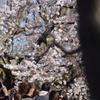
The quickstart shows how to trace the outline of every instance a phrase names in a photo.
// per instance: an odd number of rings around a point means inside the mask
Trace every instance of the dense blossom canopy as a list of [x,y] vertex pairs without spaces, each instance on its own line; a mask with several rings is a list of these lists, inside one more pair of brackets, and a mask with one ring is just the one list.
[[37,81],[41,84],[46,81],[47,81],[51,82],[54,87],[58,88],[62,88],[66,90],[69,98],[73,97],[74,98],[79,98],[79,100],[83,100],[82,98],[86,99],[87,100],[87,93],[88,89],[87,87],[85,78],[82,70],[81,53],[79,50],[80,46],[77,33],[78,25],[77,27],[78,15],[76,9],[76,0],[8,0],[7,3],[0,8],[0,56],[9,60],[1,60],[0,62],[3,63],[4,67],[9,69],[13,72],[11,73],[16,76],[16,86],[19,81],[27,80],[33,82]]

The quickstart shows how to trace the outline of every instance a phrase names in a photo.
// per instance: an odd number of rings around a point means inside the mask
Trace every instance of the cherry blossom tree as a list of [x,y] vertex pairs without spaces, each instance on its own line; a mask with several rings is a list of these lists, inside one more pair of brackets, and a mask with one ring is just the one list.
[[75,98],[81,100],[88,100],[88,88],[86,80],[84,74],[84,69],[83,64],[81,60],[81,49],[79,41],[77,32],[78,26],[77,27],[78,16],[76,8],[76,1],[74,0],[8,0],[7,3],[0,8],[0,63],[6,68],[11,70],[12,74],[16,76],[15,79],[16,86],[20,81],[27,80],[35,83],[37,82],[41,84],[46,81],[51,82],[52,86],[59,89],[59,88],[64,89],[67,91],[68,98],[71,99]]

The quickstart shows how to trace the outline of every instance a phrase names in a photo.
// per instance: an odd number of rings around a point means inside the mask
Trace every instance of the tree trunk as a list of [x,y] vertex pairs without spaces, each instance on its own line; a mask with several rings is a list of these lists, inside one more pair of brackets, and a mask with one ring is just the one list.
[[15,83],[14,84],[15,78],[16,77],[12,75],[11,70],[4,68],[3,65],[0,64],[0,81],[4,82],[3,83],[7,88],[8,89],[12,89],[10,88],[14,87]]
[[82,47],[83,57],[83,61],[85,65],[87,80],[88,78],[89,88],[90,88],[91,100],[100,100],[100,0],[77,0],[79,16],[79,34],[80,42]]

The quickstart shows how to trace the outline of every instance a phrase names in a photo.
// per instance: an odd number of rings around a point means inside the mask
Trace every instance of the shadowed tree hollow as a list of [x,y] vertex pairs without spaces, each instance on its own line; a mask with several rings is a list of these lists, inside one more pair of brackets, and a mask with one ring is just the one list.
[[79,32],[80,40],[82,48],[83,55],[83,59],[85,66],[87,79],[88,79],[90,91],[91,96],[91,100],[100,100],[100,18],[99,20],[100,12],[100,0],[77,0],[79,16]]

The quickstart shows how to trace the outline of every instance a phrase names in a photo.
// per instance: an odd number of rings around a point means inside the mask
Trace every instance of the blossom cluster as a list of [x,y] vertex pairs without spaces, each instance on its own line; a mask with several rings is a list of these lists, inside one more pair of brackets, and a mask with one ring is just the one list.
[[[79,100],[83,99],[87,100],[87,95],[88,88],[86,84],[84,76],[82,76],[82,70],[80,65],[82,61],[81,60],[81,52],[76,53],[71,55],[64,52],[63,53],[63,48],[68,53],[72,51],[80,46],[77,31],[78,24],[77,26],[78,15],[76,9],[76,0],[20,0],[13,0],[7,4],[3,5],[0,9],[0,55],[3,55],[5,51],[10,56],[11,56],[15,57],[16,63],[20,55],[26,56],[24,58],[19,64],[15,63],[10,63],[3,64],[5,68],[7,68],[11,70],[12,74],[16,76],[15,79],[16,86],[20,81],[27,80],[31,82],[35,82],[37,79],[41,84],[46,81],[47,81],[51,82],[52,86],[56,87],[57,88],[62,88],[66,90],[67,90],[68,97],[71,98],[72,95],[74,99],[75,98],[80,98]],[[68,83],[72,80],[74,81],[69,86]],[[57,45],[54,43],[56,41]],[[51,47],[50,46],[49,48],[50,44],[52,44]],[[10,61],[13,62],[13,60]],[[59,45],[61,46],[56,46]]]

